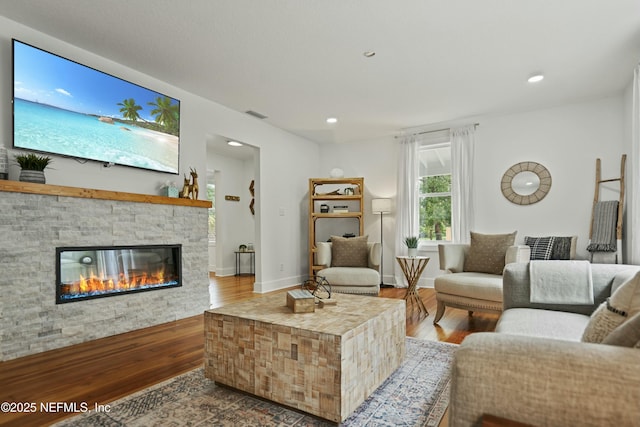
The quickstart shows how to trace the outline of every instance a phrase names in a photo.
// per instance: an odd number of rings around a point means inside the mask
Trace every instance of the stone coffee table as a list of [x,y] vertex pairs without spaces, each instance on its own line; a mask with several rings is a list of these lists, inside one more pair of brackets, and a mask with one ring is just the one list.
[[402,363],[405,353],[405,320],[406,308],[404,300],[341,294],[332,294],[337,305],[326,305],[312,313],[293,313],[286,305],[286,293],[278,293],[205,311],[205,376],[217,382],[335,422],[343,421]]

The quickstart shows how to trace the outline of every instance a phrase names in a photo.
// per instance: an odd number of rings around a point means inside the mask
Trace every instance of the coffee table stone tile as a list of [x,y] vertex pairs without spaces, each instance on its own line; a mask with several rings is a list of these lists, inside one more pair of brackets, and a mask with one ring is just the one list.
[[334,295],[337,304],[318,308],[312,313],[294,313],[286,306],[286,294],[275,294],[227,306],[205,312],[205,376],[218,382],[336,422],[342,421],[360,405],[402,362],[405,352],[405,302],[401,300],[340,294]]

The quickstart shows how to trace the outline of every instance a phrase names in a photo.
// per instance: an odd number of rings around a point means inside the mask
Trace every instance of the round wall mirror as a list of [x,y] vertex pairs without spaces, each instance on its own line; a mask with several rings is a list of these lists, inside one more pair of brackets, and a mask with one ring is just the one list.
[[535,203],[543,199],[549,192],[551,185],[551,176],[548,170],[541,164],[534,162],[521,162],[508,169],[503,175],[501,183],[501,189],[504,196],[513,203],[521,205],[526,205]]

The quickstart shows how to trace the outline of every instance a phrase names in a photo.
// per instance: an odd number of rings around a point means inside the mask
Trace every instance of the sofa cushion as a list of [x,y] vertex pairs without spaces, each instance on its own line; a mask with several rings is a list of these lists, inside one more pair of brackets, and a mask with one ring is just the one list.
[[611,332],[610,334],[606,336],[602,342],[604,344],[628,347],[638,347],[640,343],[640,313],[638,313],[625,321]]
[[615,329],[623,323],[628,317],[640,312],[640,271],[622,284],[612,293],[610,297],[597,308],[592,315],[589,323],[583,334],[582,340],[585,342],[591,342],[600,343]]
[[345,285],[356,286],[372,286],[380,283],[380,275],[376,270],[369,268],[347,268],[341,267],[337,268],[331,267],[318,271],[317,275],[326,278],[330,285],[341,286]]
[[451,294],[475,299],[502,302],[502,276],[492,274],[469,272],[464,273],[445,274],[435,278],[434,287],[437,293]]
[[501,316],[496,326],[496,332],[518,335],[523,335],[566,340],[571,341],[580,341],[583,333],[590,319],[588,315],[551,310],[522,308],[512,308],[504,311]]
[[334,267],[368,267],[368,251],[367,240],[368,236],[363,236],[351,238],[347,238],[336,236],[331,236],[332,247],[331,266]]
[[516,232],[508,234],[493,234],[493,235],[471,232],[471,239],[469,251],[465,258],[464,267],[464,272],[474,272],[501,275],[505,265],[505,256],[508,248],[514,244],[515,240]]

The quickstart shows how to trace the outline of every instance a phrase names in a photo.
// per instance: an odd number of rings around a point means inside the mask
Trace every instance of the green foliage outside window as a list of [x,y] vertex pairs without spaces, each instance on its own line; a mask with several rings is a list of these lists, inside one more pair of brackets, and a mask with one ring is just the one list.
[[451,175],[438,175],[421,177],[420,182],[420,238],[428,240],[444,240],[446,237],[446,229],[451,226]]

